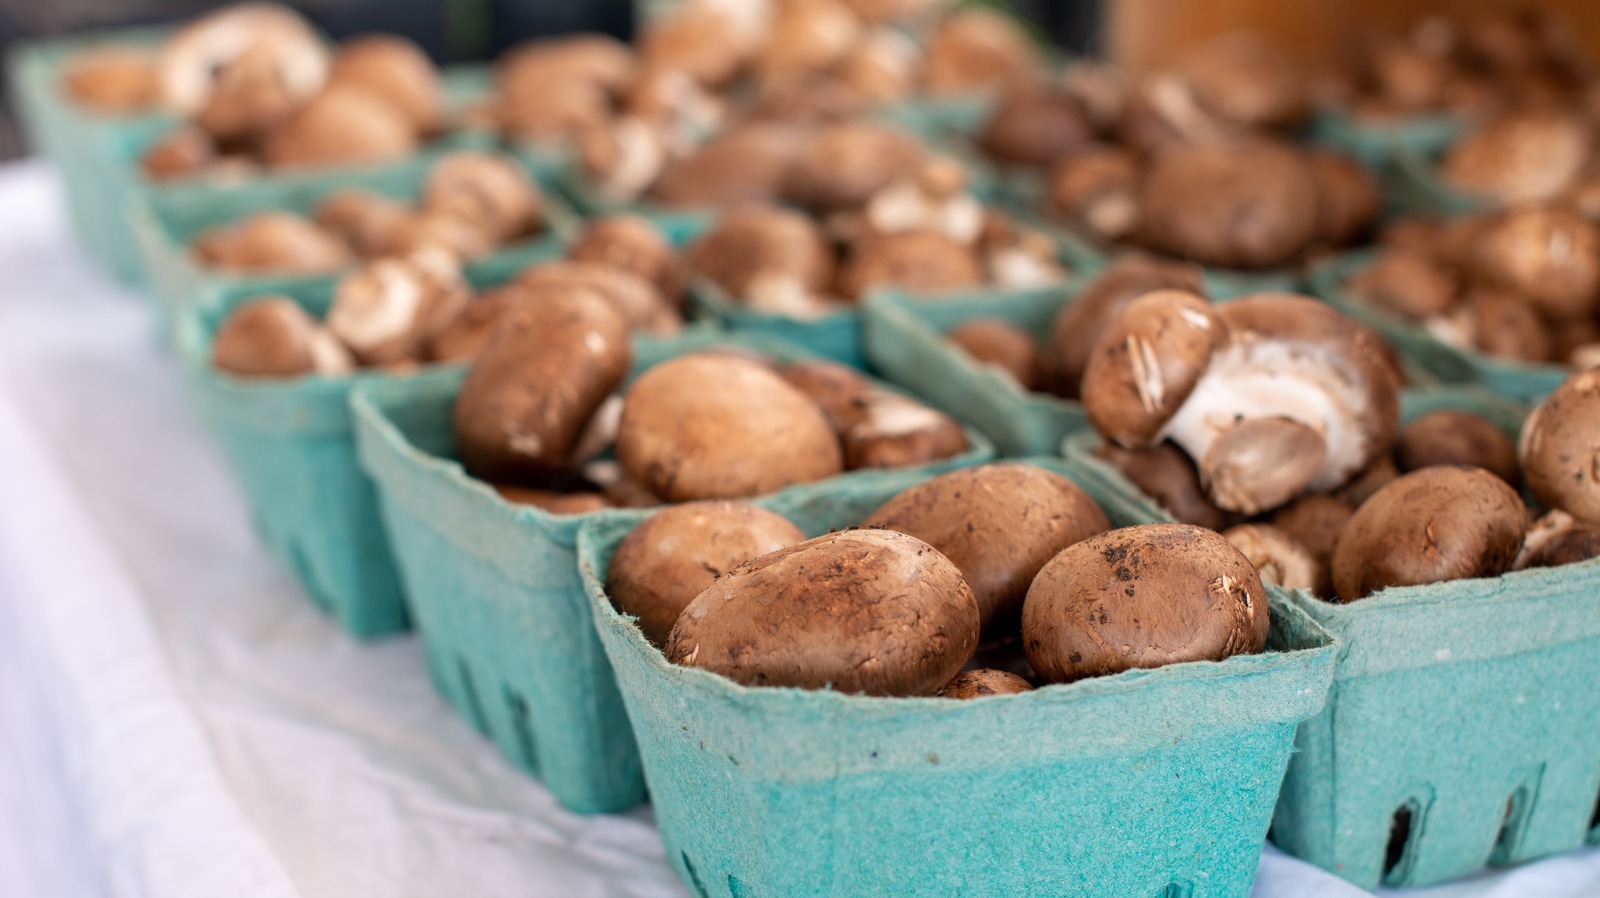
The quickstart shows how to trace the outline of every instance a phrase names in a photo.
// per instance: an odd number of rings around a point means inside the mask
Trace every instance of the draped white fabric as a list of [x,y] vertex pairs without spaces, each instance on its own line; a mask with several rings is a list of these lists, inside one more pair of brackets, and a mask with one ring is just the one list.
[[[686,895],[664,862],[648,812],[586,818],[563,813],[543,788],[519,776],[450,713],[431,691],[414,638],[356,646],[304,602],[253,541],[241,498],[184,404],[177,364],[156,345],[144,301],[120,293],[89,270],[66,233],[53,180],[40,165],[0,167],[0,561],[0,896],[237,896],[241,898],[432,898],[441,897],[651,898]],[[1600,896],[1600,852],[1580,852],[1506,873],[1407,894],[1437,898]],[[1358,898],[1365,893],[1268,848],[1255,894],[1260,898]]]

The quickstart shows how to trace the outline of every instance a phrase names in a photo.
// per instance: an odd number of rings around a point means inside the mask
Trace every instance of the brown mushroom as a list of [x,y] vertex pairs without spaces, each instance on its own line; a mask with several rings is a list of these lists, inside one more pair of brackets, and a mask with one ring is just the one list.
[[1024,390],[1036,390],[1039,380],[1038,346],[1030,334],[1005,319],[989,317],[977,317],[969,320],[949,330],[945,337],[979,364],[1001,371],[1014,380]]
[[794,484],[825,479],[844,470],[840,443],[824,414],[815,404],[764,365],[725,354],[693,353],[658,364],[639,377],[627,391],[617,442],[617,458],[628,474],[668,502],[757,496]]
[[675,333],[682,327],[682,319],[675,307],[669,304],[652,283],[629,271],[596,263],[565,260],[537,263],[516,275],[516,284],[531,288],[547,286],[574,286],[589,289],[605,298],[623,317],[631,331],[659,335]]
[[930,94],[946,96],[973,92],[995,87],[1016,76],[1026,74],[1039,64],[1038,50],[1016,21],[1000,11],[980,6],[970,6],[951,12],[936,28],[926,42],[922,79],[924,89]]
[[214,139],[200,128],[182,125],[150,145],[141,156],[140,167],[145,177],[158,181],[176,180],[201,174],[214,166],[218,160],[218,152]]
[[841,442],[846,468],[896,468],[948,458],[969,448],[963,429],[954,419],[905,397],[879,389],[853,370],[836,362],[813,360],[786,365],[779,374],[787,383],[805,395],[821,409]]
[[619,612],[636,617],[643,634],[657,647],[664,647],[683,609],[718,578],[747,561],[804,541],[806,537],[794,524],[777,513],[743,502],[713,501],[687,503],[662,509],[630,531],[618,545],[606,575],[606,594]]
[[639,53],[648,66],[659,69],[682,71],[707,88],[718,89],[725,87],[742,73],[757,48],[760,28],[753,22],[747,20],[750,14],[760,15],[758,5],[703,4],[682,6],[671,14],[654,19],[643,29],[639,39]]
[[1050,209],[1070,223],[1082,227],[1097,240],[1108,242],[1121,240],[1135,233],[1140,227],[1141,210],[1138,193],[1141,170],[1139,160],[1130,150],[1117,146],[1093,144],[1063,155],[1055,161],[1048,176],[1047,196]]
[[329,83],[357,86],[379,97],[404,114],[411,124],[415,134],[426,137],[441,130],[444,123],[444,93],[438,72],[422,48],[406,38],[391,34],[376,34],[350,38],[343,41],[333,59]]
[[1153,524],[1114,530],[1090,537],[1064,550],[1044,566],[1027,593],[1022,622],[1025,650],[1037,675],[1046,682],[1062,682],[1187,661],[1221,661],[1233,655],[1260,652],[1265,647],[1270,615],[1265,588],[1251,563],[1218,533],[1184,524]]
[[1487,282],[1514,292],[1543,314],[1552,318],[1575,318],[1592,314],[1600,301],[1600,230],[1575,212],[1557,205],[1515,207],[1492,221],[1480,235],[1474,255],[1476,273]]
[[1152,446],[1129,449],[1107,442],[1095,448],[1094,456],[1114,466],[1141,492],[1152,499],[1176,520],[1214,530],[1223,530],[1234,518],[1230,513],[1217,508],[1206,494],[1194,463],[1181,449],[1169,442],[1161,442]]
[[543,218],[543,198],[537,186],[525,172],[507,157],[483,152],[465,150],[450,153],[431,165],[423,185],[420,203],[430,213],[454,216],[475,224],[498,241],[506,241],[538,230]]
[[714,225],[691,244],[686,254],[693,271],[715,283],[730,296],[757,307],[782,308],[789,304],[788,296],[797,295],[804,298],[826,290],[834,278],[834,255],[820,229],[810,218],[798,212],[774,206],[751,205],[734,208],[722,214]]
[[1074,298],[1063,306],[1054,319],[1049,339],[1044,348],[1043,361],[1051,390],[1066,398],[1078,398],[1083,374],[1096,341],[1107,325],[1132,301],[1145,293],[1166,288],[1183,290],[1197,295],[1202,289],[1202,273],[1196,266],[1127,253],[1118,257],[1080,289]]
[[494,486],[496,493],[507,502],[539,508],[556,515],[577,515],[589,513],[610,507],[606,499],[599,494],[585,491],[563,492],[501,484]]
[[1287,533],[1272,525],[1256,523],[1236,525],[1223,532],[1222,536],[1250,561],[1264,584],[1281,586],[1286,589],[1317,592],[1319,586],[1326,578],[1326,573],[1313,554]]
[[1328,494],[1307,494],[1281,507],[1272,515],[1271,524],[1306,549],[1319,564],[1326,566],[1331,559],[1338,537],[1354,513],[1354,509],[1344,501]]
[[1190,53],[1177,72],[1199,106],[1216,119],[1228,125],[1250,128],[1291,128],[1301,123],[1310,112],[1309,92],[1302,68],[1259,35],[1239,31],[1207,42]]
[[327,316],[328,327],[346,344],[364,364],[379,365],[420,358],[428,341],[446,327],[469,302],[471,294],[454,257],[437,250],[422,250],[407,256],[381,259],[365,264],[340,280]]
[[603,298],[580,287],[542,293],[533,301],[516,303],[478,355],[456,399],[452,419],[458,452],[468,471],[492,482],[546,487],[560,480],[567,470],[570,457],[593,414],[622,383],[632,361],[625,322]]
[[878,191],[919,162],[923,151],[913,138],[891,127],[862,121],[833,124],[819,129],[804,142],[785,176],[784,197],[789,201],[821,214],[861,208]]
[[886,528],[915,536],[941,552],[960,569],[977,600],[985,640],[1015,636],[1027,590],[1042,567],[1062,549],[1111,527],[1105,514],[1089,495],[1067,478],[1045,469],[1017,463],[999,463],[952,471],[901,492],[863,519],[863,526]]
[[316,205],[313,214],[314,221],[327,231],[337,235],[359,255],[368,258],[390,255],[395,249],[397,236],[413,212],[407,204],[383,194],[359,188],[345,188],[330,194]]
[[672,663],[708,670],[749,686],[785,686],[885,696],[931,695],[958,673],[977,646],[979,628],[977,602],[956,567],[940,553],[914,537],[886,530],[850,530],[828,534],[763,556],[727,572],[691,602],[673,628],[666,652]]
[[[273,105],[288,109],[314,96],[325,84],[328,68],[328,53],[319,37],[299,14],[287,7],[272,3],[246,3],[225,7],[197,19],[170,34],[160,50],[160,89],[163,105],[183,116],[203,115],[208,107],[219,111],[230,104],[248,105],[266,98],[229,93],[233,86],[227,83],[241,69],[252,69],[247,84],[278,96]],[[249,58],[244,66],[233,65],[245,57]]]
[[1518,494],[1500,478],[1482,469],[1460,466],[1434,466],[1403,475],[1377,492],[1356,511],[1337,542],[1332,562],[1334,586],[1340,602],[1354,601],[1386,588],[1477,577],[1492,577],[1509,570],[1523,543],[1527,515]]
[[861,298],[878,289],[898,289],[914,295],[933,295],[977,286],[983,283],[983,271],[971,247],[961,245],[944,234],[928,231],[908,231],[868,239],[853,252],[841,276],[841,288],[848,297]]
[[1306,154],[1305,161],[1317,189],[1320,239],[1331,246],[1343,246],[1355,242],[1375,225],[1380,217],[1381,203],[1378,185],[1362,166],[1349,157],[1328,151],[1312,150]]
[[1521,477],[1515,444],[1499,428],[1481,416],[1463,410],[1445,409],[1422,415],[1404,426],[1399,433],[1394,450],[1399,469],[1408,472],[1435,465],[1465,465],[1488,470],[1514,487],[1520,486]]
[[984,668],[962,671],[937,691],[936,697],[951,699],[965,700],[997,695],[1013,695],[1031,691],[1035,688],[1023,678],[1008,671]]
[[1493,357],[1525,362],[1544,362],[1551,359],[1554,351],[1553,338],[1546,323],[1531,305],[1516,295],[1493,289],[1478,289],[1470,293],[1462,304],[1444,320],[1432,322],[1434,334],[1462,348],[1475,349]]
[[237,272],[257,274],[312,274],[336,271],[353,263],[353,255],[341,239],[311,221],[291,212],[276,210],[254,214],[241,220],[209,229],[196,237],[193,245],[194,253],[204,264]]
[[61,90],[73,101],[89,109],[106,114],[125,114],[141,112],[155,104],[159,96],[156,57],[146,48],[134,45],[106,44],[75,53],[66,63],[61,76]]
[[865,25],[848,6],[836,0],[807,0],[807,2],[781,4],[774,14],[761,50],[755,58],[755,65],[762,78],[770,82],[799,79],[824,71],[841,59],[861,37]]
[[670,306],[681,306],[685,278],[684,263],[660,231],[646,219],[635,215],[620,214],[590,219],[574,239],[566,254],[572,261],[603,265],[632,273],[650,282]]
[[1022,82],[1012,85],[1002,94],[999,102],[977,135],[976,144],[990,159],[1006,164],[1042,168],[1088,143],[1093,137],[1093,129],[1083,106],[1075,96],[1063,89],[1049,85]]
[[350,355],[329,332],[292,300],[282,297],[263,297],[239,306],[228,314],[218,329],[211,346],[211,362],[217,370],[244,377],[257,378],[289,378],[312,374],[335,375],[349,372],[354,366]]
[[383,162],[405,157],[415,150],[418,140],[406,115],[366,89],[336,84],[299,108],[271,132],[264,143],[263,156],[269,166],[286,167]]
[[1397,314],[1412,320],[1422,321],[1447,313],[1459,298],[1459,284],[1453,272],[1423,252],[1406,248],[1395,248],[1383,251],[1368,265],[1355,272],[1343,285],[1351,296],[1377,309]]
[[648,191],[649,197],[663,204],[676,207],[723,207],[746,203],[771,202],[780,199],[788,170],[803,142],[803,132],[783,123],[753,122],[734,127],[699,146],[692,154],[667,163]]
[[1376,458],[1353,478],[1335,491],[1333,495],[1352,509],[1358,508],[1378,491],[1400,477],[1400,472],[1391,455],[1386,452]]
[[1525,110],[1509,114],[1488,123],[1457,141],[1447,152],[1440,166],[1441,176],[1455,188],[1506,203],[1543,200],[1556,196],[1576,179],[1589,153],[1590,138],[1582,122],[1572,115],[1544,110]]
[[515,285],[506,285],[487,292],[472,300],[444,326],[426,340],[424,356],[427,360],[442,363],[468,361],[476,357],[502,321],[516,304],[528,298],[529,291]]
[[1600,524],[1600,441],[1593,432],[1595,423],[1600,420],[1600,369],[1589,369],[1572,374],[1543,400],[1524,423],[1518,447],[1519,460],[1530,491],[1546,508],[1563,510],[1585,522]]
[[1579,521],[1565,511],[1553,510],[1540,517],[1529,527],[1522,547],[1513,566],[1515,570],[1542,567],[1553,567],[1582,562],[1600,556],[1600,525]]

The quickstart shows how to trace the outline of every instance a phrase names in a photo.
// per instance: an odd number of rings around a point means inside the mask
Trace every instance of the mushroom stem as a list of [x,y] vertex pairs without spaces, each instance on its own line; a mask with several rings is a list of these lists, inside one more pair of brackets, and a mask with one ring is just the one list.
[[1244,420],[1219,434],[1199,463],[1200,474],[1212,499],[1220,508],[1248,514],[1254,514],[1286,503],[1306,491],[1324,465],[1328,448],[1321,432],[1297,421],[1281,417]]

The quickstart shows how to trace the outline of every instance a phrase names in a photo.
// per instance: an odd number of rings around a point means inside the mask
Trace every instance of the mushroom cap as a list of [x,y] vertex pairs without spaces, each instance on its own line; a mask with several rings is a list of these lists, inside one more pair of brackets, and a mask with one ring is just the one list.
[[476,358],[456,398],[451,417],[458,453],[468,472],[492,482],[546,487],[566,477],[570,458],[597,409],[617,390],[629,371],[632,355],[625,322],[604,299],[582,287],[543,291],[526,302],[514,302]]
[[575,515],[591,513],[611,506],[604,496],[589,491],[565,492],[503,484],[493,486],[495,491],[502,499],[513,504],[537,507],[556,515]]
[[406,115],[370,91],[345,84],[332,86],[302,106],[267,137],[263,153],[266,163],[275,167],[305,166],[388,161],[408,156],[416,149],[417,137]]
[[339,280],[327,318],[328,328],[366,364],[377,365],[419,359],[427,342],[448,325],[469,304],[471,293],[455,256],[435,248],[416,251],[407,256],[383,258],[366,263]]
[[142,174],[151,180],[166,181],[195,176],[212,167],[218,160],[218,149],[212,136],[195,126],[180,126],[150,145],[141,156],[140,165]]
[[344,40],[333,57],[329,83],[353,84],[376,94],[403,113],[419,136],[436,133],[444,126],[444,91],[437,69],[421,47],[406,38],[391,34],[372,34]]
[[724,212],[713,226],[690,245],[687,252],[688,263],[696,273],[711,280],[736,299],[748,297],[753,289],[776,280],[791,281],[807,292],[823,292],[833,280],[835,264],[832,250],[816,223],[807,216],[797,211],[769,205],[743,205]]
[[703,144],[687,156],[669,162],[649,190],[650,197],[666,205],[680,207],[724,207],[747,203],[776,201],[782,193],[787,174],[803,140],[803,132],[787,124],[753,122],[734,127]]
[[408,204],[383,194],[360,188],[344,188],[329,194],[317,204],[313,213],[314,221],[328,232],[337,235],[359,255],[368,258],[392,254],[395,248],[397,236],[414,212]]
[[515,96],[550,92],[564,83],[579,83],[597,87],[605,94],[617,94],[635,77],[637,65],[632,49],[620,40],[602,33],[580,33],[523,42],[502,54],[495,66],[496,79],[502,92]]
[[1458,189],[1508,203],[1535,201],[1553,197],[1575,180],[1589,154],[1590,140],[1587,127],[1575,116],[1547,110],[1525,110],[1508,114],[1489,122],[1457,141],[1445,154],[1439,170],[1446,181]]
[[1039,376],[1038,346],[1031,335],[1016,325],[1002,318],[979,317],[968,320],[946,332],[945,338],[957,346],[979,364],[996,368],[1010,376],[1023,390],[1033,390],[1038,386]]
[[847,469],[890,469],[925,464],[954,457],[969,449],[965,433],[959,422],[947,415],[899,394],[873,389],[866,394],[854,422],[839,433]]
[[1146,293],[1162,289],[1174,289],[1200,294],[1203,288],[1203,272],[1192,264],[1158,259],[1140,254],[1124,254],[1115,259],[1085,284],[1070,301],[1063,305],[1053,321],[1048,341],[1045,345],[1044,358],[1053,391],[1067,398],[1078,398],[1083,375],[1098,337],[1129,303]]
[[1521,551],[1514,565],[1515,570],[1540,567],[1552,567],[1581,562],[1600,556],[1600,525],[1578,521],[1569,514],[1558,509],[1546,513],[1536,520],[1529,528]]
[[651,282],[669,304],[675,306],[680,304],[686,275],[684,262],[662,233],[647,219],[633,214],[618,214],[589,219],[568,248],[568,257],[574,261],[598,264],[630,272]]
[[562,87],[537,92],[505,91],[497,99],[491,112],[500,129],[510,140],[536,143],[548,143],[576,137],[586,130],[602,127],[609,123],[612,112],[610,97],[600,85],[589,81],[573,80],[559,83]]
[[668,501],[746,497],[769,493],[790,485],[825,479],[843,471],[843,457],[838,438],[820,408],[766,366],[727,354],[693,353],[658,364],[639,377],[627,392],[617,440],[617,458],[628,474]]
[[143,111],[154,105],[159,96],[157,58],[148,48],[136,45],[110,44],[90,48],[76,53],[68,60],[60,77],[61,90],[73,101],[97,112],[112,114],[123,114]]
[[1020,694],[1035,689],[1028,681],[1010,671],[982,668],[962,671],[937,691],[937,697],[962,700],[998,695]]
[[666,654],[673,663],[707,670],[750,686],[786,686],[885,696],[931,695],[951,679],[971,657],[978,643],[978,605],[956,566],[927,544],[909,535],[883,530],[849,530],[832,533],[764,555],[725,574],[689,603],[672,631]]
[[798,527],[777,513],[744,502],[710,501],[686,503],[661,509],[630,531],[617,547],[607,572],[606,593],[618,611],[638,618],[638,626],[653,645],[664,647],[683,609],[718,578],[747,561],[804,541],[806,537]]
[[1375,493],[1399,477],[1400,472],[1390,453],[1384,452],[1377,457],[1349,481],[1332,493],[1338,499],[1353,509],[1358,508]]
[[[1475,349],[1496,358],[1539,363],[1549,361],[1554,353],[1554,339],[1549,326],[1532,305],[1515,294],[1493,289],[1474,289],[1448,318],[1448,323],[1456,328],[1464,348]],[[1448,343],[1450,334],[1448,325],[1441,334],[1435,325],[1434,332]]]
[[530,292],[515,285],[506,285],[484,293],[473,299],[443,327],[426,339],[425,356],[428,360],[439,363],[466,361],[475,358],[516,303],[527,300]]
[[1187,661],[1208,660],[1219,661],[1236,654],[1260,652],[1264,648],[1270,623],[1266,590],[1250,562],[1218,533],[1184,524],[1152,524],[1114,530],[1093,536],[1065,549],[1043,567],[1027,592],[1022,621],[1024,648],[1037,675],[1046,682],[1062,682]]
[[1369,265],[1360,269],[1347,279],[1344,286],[1350,295],[1372,307],[1413,320],[1425,320],[1448,312],[1460,296],[1460,286],[1453,270],[1435,260],[1432,256],[1416,249],[1400,247],[1383,250]]
[[1435,465],[1461,465],[1486,469],[1514,487],[1520,486],[1521,477],[1516,448],[1511,438],[1484,417],[1462,410],[1444,409],[1421,416],[1406,424],[1399,432],[1394,451],[1400,471],[1408,472]]
[[1330,560],[1339,535],[1354,514],[1354,508],[1334,496],[1324,494],[1307,494],[1277,509],[1272,515],[1271,524],[1309,552],[1316,561],[1325,566]]
[[857,120],[829,125],[819,129],[806,140],[785,176],[783,196],[791,202],[820,213],[859,209],[876,193],[916,164],[922,156],[922,149],[913,138],[892,127]]
[[1141,213],[1138,194],[1141,166],[1137,157],[1124,147],[1102,144],[1090,144],[1057,158],[1049,171],[1047,183],[1047,203],[1052,212],[1087,229],[1092,236],[1103,241],[1121,240],[1139,230]]
[[255,214],[234,222],[209,229],[194,238],[194,252],[204,263],[228,270],[253,273],[308,274],[332,272],[350,265],[354,259],[349,247],[336,235],[298,214],[280,210],[273,210]]
[[1349,245],[1374,226],[1381,214],[1381,199],[1376,181],[1358,162],[1344,155],[1323,150],[1310,150],[1304,158],[1317,189],[1320,238],[1333,246]]
[[250,301],[231,311],[218,328],[211,347],[211,362],[217,370],[244,377],[261,378],[286,378],[316,373],[328,375],[344,373],[354,368],[348,352],[322,326],[294,301],[284,297],[269,296]]
[[914,295],[936,294],[981,285],[984,281],[983,269],[972,247],[961,244],[944,234],[932,231],[915,230],[867,238],[855,247],[841,276],[841,289],[847,296],[861,298],[878,289],[898,289]]
[[1208,302],[1191,292],[1162,288],[1139,296],[1122,309],[1103,329],[1091,353],[1082,379],[1081,396],[1089,423],[1104,437],[1123,446],[1141,446],[1155,441],[1198,384],[1215,353],[1229,342],[1228,326]]
[[1256,523],[1236,525],[1223,532],[1222,536],[1250,561],[1264,584],[1281,586],[1286,589],[1316,592],[1323,579],[1322,566],[1311,552],[1287,533],[1271,524]]
[[1523,542],[1528,516],[1520,498],[1506,482],[1485,470],[1461,466],[1434,466],[1403,475],[1376,492],[1355,513],[1337,541],[1332,563],[1334,585],[1339,601],[1352,602],[1389,587],[1424,584],[1459,579],[1496,576],[1510,569]]
[[[718,89],[725,87],[743,72],[757,47],[760,29],[753,29],[734,12],[731,5],[698,4],[682,6],[672,14],[654,19],[643,29],[638,41],[640,57],[651,68],[682,71],[707,88]],[[761,4],[748,4],[747,10],[759,9]]]
[[523,169],[504,155],[462,149],[442,157],[431,166],[422,186],[421,205],[430,212],[457,216],[475,224],[501,242],[529,233],[540,225],[543,213],[543,198],[538,187]]
[[1600,296],[1600,229],[1569,208],[1553,205],[1515,207],[1496,217],[1478,237],[1475,270],[1487,282],[1513,291],[1550,318],[1576,318],[1593,314]]
[[1074,543],[1111,527],[1106,515],[1089,495],[1062,475],[1026,464],[996,463],[946,473],[899,493],[863,519],[863,527],[881,527],[915,536],[941,552],[960,569],[977,600],[985,640],[1015,635],[1027,590],[1041,568],[1061,550]]
[[1208,265],[1250,269],[1277,267],[1291,263],[1318,236],[1318,185],[1303,154],[1285,144],[1264,139],[1241,139],[1236,141],[1172,145],[1157,154],[1143,185],[1140,204],[1143,209],[1144,239],[1155,249]]
[[802,78],[827,69],[843,57],[860,39],[864,30],[864,22],[846,5],[836,0],[809,0],[801,3],[780,4],[754,63],[762,78],[768,81],[779,81]]
[[870,30],[833,65],[830,74],[860,102],[882,104],[904,100],[914,88],[921,51],[909,36],[893,28],[875,27]]
[[1094,137],[1094,130],[1082,103],[1066,90],[1046,84],[1016,83],[1003,92],[999,102],[977,135],[977,145],[989,157],[1002,163],[1042,168],[1089,142]]
[[1300,124],[1310,112],[1310,93],[1301,67],[1258,35],[1240,32],[1206,42],[1189,55],[1179,69],[1180,75],[1200,106],[1223,123],[1249,128],[1287,128]]
[[1174,444],[1165,441],[1151,446],[1128,449],[1106,441],[1095,448],[1095,456],[1114,466],[1145,495],[1154,500],[1177,521],[1219,531],[1227,527],[1235,517],[1213,504],[1202,486],[1198,470],[1190,457]]
[[183,116],[195,116],[211,102],[219,81],[231,63],[253,50],[257,52],[257,60],[271,60],[272,79],[283,95],[297,102],[307,100],[323,87],[328,73],[329,54],[316,34],[300,15],[288,7],[273,3],[241,3],[219,9],[187,24],[168,37],[161,48],[159,76],[161,100],[166,107]]
[[1518,448],[1523,474],[1532,493],[1544,507],[1562,510],[1585,522],[1600,524],[1600,440],[1594,433],[1596,422],[1600,422],[1600,369],[1589,369],[1571,375],[1542,401],[1524,423]]
[[1028,73],[1039,65],[1039,50],[1014,19],[996,10],[980,6],[972,6],[954,10],[937,26],[926,42],[922,78],[923,88],[932,95],[947,95],[969,93],[995,87],[1016,76]]
[[515,277],[517,285],[536,289],[542,286],[581,287],[591,290],[606,299],[623,317],[631,331],[659,335],[675,333],[682,327],[682,319],[675,307],[668,303],[652,283],[629,271],[597,263],[565,260],[557,260],[535,264],[525,269]]
[[446,253],[463,262],[479,260],[493,253],[498,243],[496,236],[479,222],[460,215],[429,210],[407,214],[397,225],[389,248],[389,255],[408,255],[424,250]]

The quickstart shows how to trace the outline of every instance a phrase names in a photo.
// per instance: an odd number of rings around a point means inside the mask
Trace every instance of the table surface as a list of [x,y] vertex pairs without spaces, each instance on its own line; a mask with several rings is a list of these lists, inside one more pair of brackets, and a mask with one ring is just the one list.
[[[666,865],[647,808],[616,817],[565,814],[541,786],[519,775],[452,714],[431,690],[415,637],[355,645],[309,605],[255,543],[243,503],[214,447],[203,438],[184,401],[177,363],[155,341],[145,300],[117,290],[90,270],[66,232],[54,180],[40,164],[0,167],[0,769],[0,896],[236,896],[240,898],[440,897],[681,898],[687,894]],[[1600,896],[1600,852],[1591,849],[1441,887],[1388,894],[1435,898]],[[1356,898],[1368,894],[1267,847],[1253,898]]]

